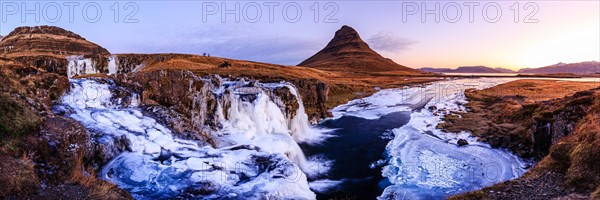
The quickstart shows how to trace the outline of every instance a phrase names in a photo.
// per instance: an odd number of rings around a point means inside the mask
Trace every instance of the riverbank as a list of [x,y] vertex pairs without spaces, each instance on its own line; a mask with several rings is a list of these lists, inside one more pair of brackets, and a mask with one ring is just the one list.
[[444,122],[439,124],[438,128],[451,132],[469,131],[485,142],[496,148],[506,148],[523,157],[532,158],[540,161],[527,173],[523,177],[491,186],[481,190],[455,196],[454,199],[479,199],[483,198],[494,199],[509,198],[513,199],[534,198],[548,199],[561,197],[578,198],[598,198],[600,192],[599,181],[600,169],[596,164],[600,159],[600,127],[598,122],[600,110],[600,91],[598,82],[578,82],[539,80],[518,80],[482,90],[468,90],[465,94],[468,100],[466,107],[469,112],[457,112],[444,116]]

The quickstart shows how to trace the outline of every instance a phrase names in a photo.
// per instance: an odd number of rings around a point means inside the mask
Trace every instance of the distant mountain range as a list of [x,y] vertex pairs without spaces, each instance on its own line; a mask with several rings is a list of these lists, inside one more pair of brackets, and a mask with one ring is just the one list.
[[570,63],[568,64],[564,63],[560,63],[544,67],[538,68],[527,68],[519,70],[518,73],[523,73],[546,74],[562,73],[585,74],[589,74],[600,73],[600,62],[594,61],[588,61],[590,62]]
[[455,69],[445,68],[420,68],[419,70],[426,72],[443,73],[515,73],[515,71],[509,69],[501,68],[492,68],[484,66],[462,66]]
[[589,62],[569,63],[560,63],[548,66],[537,68],[525,68],[518,71],[514,71],[509,69],[501,68],[492,68],[484,66],[465,66],[459,67],[455,69],[445,68],[420,68],[419,70],[426,72],[441,73],[518,73],[541,74],[548,74],[569,73],[581,75],[587,74],[591,74],[600,73],[600,62],[596,61],[587,61]]

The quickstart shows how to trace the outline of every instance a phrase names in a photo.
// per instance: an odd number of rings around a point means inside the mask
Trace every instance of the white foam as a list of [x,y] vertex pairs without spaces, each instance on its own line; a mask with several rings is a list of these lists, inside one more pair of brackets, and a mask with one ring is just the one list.
[[323,193],[325,193],[339,189],[339,185],[345,181],[343,180],[336,180],[324,179],[320,179],[318,180],[312,181],[309,183],[310,189],[316,192]]

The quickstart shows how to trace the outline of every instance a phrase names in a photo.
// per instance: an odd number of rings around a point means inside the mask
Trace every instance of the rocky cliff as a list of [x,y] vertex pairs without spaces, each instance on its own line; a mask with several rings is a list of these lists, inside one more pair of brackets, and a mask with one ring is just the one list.
[[350,70],[357,72],[369,72],[392,71],[402,71],[408,74],[417,74],[421,73],[417,70],[400,65],[387,58],[383,57],[369,47],[369,45],[361,39],[357,31],[348,26],[344,26],[336,32],[333,38],[322,50],[299,64],[299,66],[304,66],[333,71]]

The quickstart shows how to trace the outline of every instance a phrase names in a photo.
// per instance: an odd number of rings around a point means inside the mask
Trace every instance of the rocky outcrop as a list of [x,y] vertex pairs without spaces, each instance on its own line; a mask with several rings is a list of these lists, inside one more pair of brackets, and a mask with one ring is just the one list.
[[[123,86],[129,87],[140,94],[141,104],[147,106],[161,106],[172,109],[177,113],[182,114],[186,120],[177,122],[169,125],[177,131],[186,135],[193,136],[194,139],[211,143],[208,131],[204,130],[204,126],[213,127],[219,127],[217,116],[208,113],[215,113],[217,108],[217,100],[212,91],[216,89],[213,85],[189,72],[185,71],[173,71],[165,70],[163,71],[154,71],[145,73],[123,74],[118,74],[114,78],[117,83]],[[177,117],[177,115],[168,115],[169,111],[162,111],[158,113],[165,113],[165,116],[172,116]],[[219,82],[221,79],[215,78],[211,81]]]
[[396,71],[402,71],[413,74],[417,74],[421,73],[417,70],[400,65],[387,58],[383,57],[369,47],[369,45],[361,39],[357,31],[348,26],[342,26],[342,28],[338,30],[332,40],[327,44],[325,48],[299,64],[299,66],[304,66],[333,71],[346,70],[365,72]]
[[581,91],[572,96],[564,98],[559,101],[551,102],[545,102],[538,108],[538,112],[534,112],[532,132],[533,153],[539,158],[542,158],[548,154],[551,146],[559,141],[566,136],[572,134],[576,127],[588,112],[593,105],[595,97],[594,93],[600,93],[600,89],[593,90]]
[[306,113],[309,115],[309,119],[314,122],[331,116],[327,107],[326,103],[328,99],[329,91],[329,85],[319,80],[315,79],[294,79],[290,80],[286,80],[295,85],[302,98],[302,101],[306,109]]
[[163,54],[165,55],[159,54],[120,54],[116,55],[112,55],[115,60],[118,74],[133,72],[141,70],[145,66],[147,66],[166,61],[174,58],[178,56],[174,54]]

